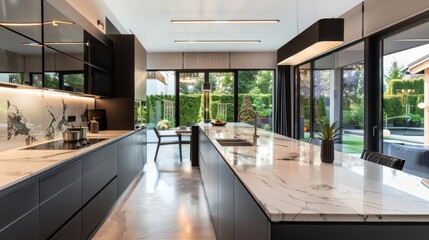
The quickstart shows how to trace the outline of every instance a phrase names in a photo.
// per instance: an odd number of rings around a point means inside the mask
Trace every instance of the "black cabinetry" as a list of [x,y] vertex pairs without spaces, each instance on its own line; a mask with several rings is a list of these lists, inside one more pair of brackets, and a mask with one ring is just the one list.
[[96,104],[97,108],[106,109],[107,115],[108,129],[115,130],[130,130],[135,128],[135,107],[136,101],[143,102],[143,105],[146,100],[146,55],[147,55],[146,51],[142,45],[134,35],[107,35],[113,41],[115,61],[115,74],[114,81],[115,89],[114,93],[115,99],[96,99]]
[[199,161],[201,173],[205,191],[209,206],[212,221],[217,239],[223,240],[236,239],[253,239],[258,240],[269,239],[269,233],[270,223],[266,216],[246,189],[207,137],[200,127],[199,134],[199,147],[200,157]]
[[[63,1],[47,1],[22,0],[18,1],[5,1],[2,5],[2,9],[6,14],[0,16],[1,22],[14,23],[26,23],[30,25],[20,26],[14,25],[0,26],[0,36],[2,40],[0,44],[0,57],[4,62],[0,68],[0,72],[9,75],[9,80],[7,84],[27,85],[35,87],[52,89],[110,97],[114,96],[113,89],[114,59],[113,54],[112,41],[103,35],[94,37],[81,27],[78,23],[87,22],[80,14],[75,14],[75,9]],[[56,6],[62,6],[60,11]]]
[[117,143],[113,143],[91,154],[86,156],[81,159],[82,165],[82,204],[85,204],[98,193],[98,191],[104,187],[108,183],[117,175]]
[[131,182],[134,178],[136,174],[137,150],[136,146],[135,141],[138,137],[133,135],[118,142],[118,195],[122,194],[123,192]]
[[31,183],[3,196],[0,197],[0,239],[31,239],[37,238],[39,230],[39,181],[35,181]]
[[145,131],[141,130],[117,141],[101,147],[77,159],[72,159],[61,165],[32,177],[33,181],[26,185],[16,188],[12,186],[0,192],[0,239],[86,239],[91,237],[96,229],[107,215],[120,195],[141,171],[145,163],[145,158],[140,158],[144,149],[144,144],[138,140],[145,136]]
[[40,228],[40,239],[46,239],[54,233],[64,223],[81,208],[81,161],[77,161],[52,173],[44,177],[40,178],[40,204],[39,208]]

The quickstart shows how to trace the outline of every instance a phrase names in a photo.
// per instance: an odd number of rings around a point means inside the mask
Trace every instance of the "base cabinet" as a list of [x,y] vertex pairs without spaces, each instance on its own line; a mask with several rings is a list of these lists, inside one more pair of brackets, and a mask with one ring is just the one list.
[[234,180],[235,176],[225,162],[221,159],[219,159],[219,166],[218,189],[218,215],[217,238],[220,240],[228,240],[233,239],[234,235]]
[[213,225],[217,239],[222,240],[239,239],[250,239],[260,240],[269,239],[269,230],[270,224],[266,216],[229,167],[223,158],[206,136],[202,130],[200,130],[199,137],[199,158],[200,169],[206,195],[209,205],[210,212]]
[[208,197],[211,215],[215,232],[217,232],[218,220],[218,173],[219,155],[216,150],[217,149],[211,148],[210,149],[210,155],[209,172],[210,170],[209,177],[209,197]]
[[81,212],[82,216],[82,239],[87,239],[93,231],[109,212],[111,208],[115,202],[117,198],[117,180],[116,178],[106,186],[92,201],[88,203],[88,205],[83,208]]
[[82,225],[81,216],[81,212],[80,212],[70,220],[56,235],[52,237],[52,240],[74,240],[81,239],[81,235],[82,231],[81,232]]
[[79,160],[40,179],[40,201],[41,203],[39,207],[40,221],[40,239],[47,239],[69,219],[73,215],[80,210],[81,206],[81,162]]
[[35,180],[23,186],[7,189],[0,192],[0,239],[74,239],[86,239],[91,237],[97,227],[107,215],[118,199],[118,192],[122,193],[142,169],[145,163],[145,148],[140,139],[145,139],[146,131],[139,131],[120,140],[101,147],[86,155],[75,159],[35,176]]
[[135,142],[136,136],[134,135],[123,139],[118,142],[118,196],[121,195],[134,178],[136,174],[136,152],[137,150]]
[[0,239],[38,239],[37,237],[39,234],[39,209],[37,208],[29,212],[13,223],[4,229],[0,231]]
[[269,235],[268,234],[269,222],[264,214],[252,197],[247,191],[238,179],[235,176],[234,187],[234,239],[241,239],[252,240],[250,239],[261,240],[268,239]]
[[84,157],[81,159],[82,165],[82,205],[84,205],[92,198],[108,183],[117,175],[117,143],[113,143]]
[[33,239],[39,237],[39,181],[34,181],[20,188],[0,197],[0,239]]

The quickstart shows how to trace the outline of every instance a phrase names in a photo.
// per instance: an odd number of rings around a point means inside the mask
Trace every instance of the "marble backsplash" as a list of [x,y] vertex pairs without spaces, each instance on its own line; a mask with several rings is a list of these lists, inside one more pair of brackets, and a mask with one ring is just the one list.
[[[67,127],[72,125],[77,126],[81,124],[86,126],[87,119],[86,114],[87,109],[94,108],[94,98],[81,97],[44,90],[22,89],[13,89],[0,87],[0,151],[12,149],[53,139],[62,138],[62,133]],[[75,122],[68,122],[69,117],[75,117]]]

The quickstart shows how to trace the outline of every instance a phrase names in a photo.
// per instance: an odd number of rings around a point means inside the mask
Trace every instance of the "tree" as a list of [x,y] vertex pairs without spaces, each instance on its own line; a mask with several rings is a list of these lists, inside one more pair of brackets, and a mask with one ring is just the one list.
[[405,73],[405,70],[403,66],[398,66],[398,63],[395,59],[394,61],[393,59],[391,68],[389,70],[388,74],[385,74],[385,86],[387,86],[389,84],[390,80],[395,79],[402,79]]
[[[243,101],[241,107],[241,111],[245,110],[249,110],[253,111],[253,108],[252,103],[250,98],[251,97],[246,95],[246,96],[243,97]],[[246,111],[242,113],[241,118],[242,119],[238,119],[238,121],[245,122],[251,124],[255,123],[254,122],[253,115],[250,111]]]

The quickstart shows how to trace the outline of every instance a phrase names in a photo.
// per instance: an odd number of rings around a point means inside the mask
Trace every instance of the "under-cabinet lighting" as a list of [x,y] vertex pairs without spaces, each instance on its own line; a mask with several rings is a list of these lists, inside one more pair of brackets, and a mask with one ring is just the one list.
[[278,65],[296,65],[304,62],[322,54],[342,44],[344,40],[344,19],[321,19],[309,27],[281,47],[277,52],[277,59]]
[[261,40],[175,40],[175,43],[193,44],[213,43],[261,43]]
[[[0,22],[0,25],[3,26],[16,26],[20,27],[31,26],[38,26],[42,25],[42,23],[42,22]],[[57,26],[61,24],[71,25],[76,23],[71,21],[57,20],[53,20],[51,21],[47,21],[43,22],[43,24],[46,25],[50,25]]]
[[[84,45],[89,46],[89,43],[87,42],[46,42],[43,44],[48,45]],[[29,43],[22,43],[22,45],[27,46],[32,46],[41,47],[42,45],[42,44],[35,42],[31,42]]]
[[200,20],[171,20],[171,23],[176,24],[200,23],[222,24],[227,23],[278,23],[281,21],[277,19],[253,19],[233,20],[216,20],[206,19],[202,19]]

